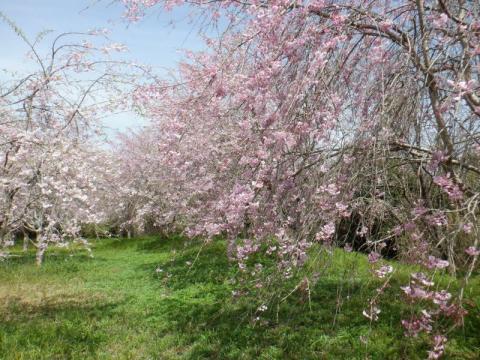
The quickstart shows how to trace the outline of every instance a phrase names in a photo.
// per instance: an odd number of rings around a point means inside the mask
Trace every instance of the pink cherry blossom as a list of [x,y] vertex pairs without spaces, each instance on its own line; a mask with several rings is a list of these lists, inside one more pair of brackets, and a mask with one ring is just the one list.
[[471,246],[466,249],[465,248],[465,253],[466,253],[471,256],[476,256],[480,255],[480,249],[475,248],[474,246]]
[[449,266],[449,262],[445,260],[440,259],[433,256],[428,256],[428,260],[426,264],[427,267],[431,269],[435,268],[438,269],[443,269]]

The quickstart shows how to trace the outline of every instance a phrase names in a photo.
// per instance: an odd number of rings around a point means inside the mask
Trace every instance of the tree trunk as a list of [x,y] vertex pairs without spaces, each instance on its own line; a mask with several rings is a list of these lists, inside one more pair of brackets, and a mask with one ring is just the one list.
[[46,244],[44,243],[42,238],[40,234],[38,233],[37,232],[36,239],[37,248],[36,255],[36,264],[37,266],[41,266],[43,262],[43,259],[46,248]]
[[227,256],[230,261],[234,261],[236,258],[236,254],[237,248],[235,239],[230,239],[229,237],[227,244]]
[[29,239],[28,234],[24,232],[23,235],[23,252],[27,252],[28,248]]

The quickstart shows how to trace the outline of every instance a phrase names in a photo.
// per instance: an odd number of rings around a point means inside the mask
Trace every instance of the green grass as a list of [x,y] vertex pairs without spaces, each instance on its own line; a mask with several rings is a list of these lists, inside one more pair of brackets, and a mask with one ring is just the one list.
[[[408,268],[394,264],[398,270],[380,304],[382,311],[379,322],[372,324],[361,314],[366,302],[379,284],[367,276],[368,269],[365,256],[336,250],[330,266],[324,266],[329,260],[324,254],[310,261],[305,271],[318,273],[318,282],[311,286],[310,299],[299,291],[292,291],[302,278],[301,274],[272,288],[264,288],[238,298],[232,297],[232,291],[250,288],[238,275],[238,266],[228,263],[223,241],[216,241],[205,246],[196,260],[201,243],[187,243],[177,236],[168,239],[151,237],[131,240],[102,240],[94,243],[94,259],[80,253],[57,252],[49,254],[42,269],[35,267],[33,253],[0,263],[0,359],[367,359],[424,359],[429,346],[426,338],[406,339],[398,322],[410,309],[399,295],[398,286],[408,280]],[[464,327],[450,332],[446,359],[478,359],[480,352],[480,282],[477,275],[466,292],[470,307]],[[264,302],[269,309],[261,314],[255,311]],[[442,282],[446,284],[452,280],[444,275]],[[186,262],[195,262],[191,269]],[[271,269],[267,266],[264,272],[268,274]],[[157,274],[156,267],[164,270]]]

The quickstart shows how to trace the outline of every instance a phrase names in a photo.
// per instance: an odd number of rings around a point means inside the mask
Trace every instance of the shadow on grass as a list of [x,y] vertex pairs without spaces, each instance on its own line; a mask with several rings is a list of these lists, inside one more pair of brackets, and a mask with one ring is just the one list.
[[116,310],[121,303],[109,301],[101,298],[79,298],[78,294],[72,295],[61,294],[57,296],[45,298],[38,302],[26,302],[14,297],[2,299],[4,307],[0,307],[0,358],[6,359],[15,354],[23,354],[24,358],[49,358],[60,359],[88,357],[94,358],[98,348],[109,340],[109,335],[100,323],[106,319],[116,316]]
[[[234,264],[230,264],[225,254],[225,243],[216,241],[202,248],[201,242],[185,248],[180,244],[175,243],[176,247],[171,259],[162,263],[153,262],[139,266],[138,271],[151,273],[151,278],[169,290],[168,296],[158,300],[157,311],[161,312],[171,330],[182,335],[191,346],[188,358],[192,359],[227,358],[282,358],[297,359],[320,358],[344,358],[362,347],[358,337],[368,331],[369,325],[362,313],[362,307],[367,301],[367,295],[372,294],[373,286],[366,287],[361,281],[353,282],[335,278],[324,278],[319,280],[312,292],[310,302],[295,292],[277,307],[275,303],[265,312],[261,313],[257,311],[260,299],[250,294],[236,300],[232,298],[232,291],[236,287],[230,283],[239,268]],[[164,242],[160,239],[149,242],[139,249],[144,250],[167,250],[173,247],[170,242]],[[391,321],[400,322],[398,315],[382,319],[380,326],[388,327]],[[389,314],[400,314],[399,306],[391,303],[386,310]],[[282,284],[282,289],[293,289],[296,283]],[[345,335],[338,337],[339,329],[343,330]],[[401,329],[399,329],[393,336],[401,336]],[[328,340],[314,342],[323,337]],[[154,271],[158,266],[160,273]],[[343,306],[338,308],[340,300]]]
[[[263,313],[255,311],[258,306],[257,299],[247,297],[236,302],[232,300],[230,290],[220,287],[212,287],[211,283],[218,279],[214,277],[207,281],[205,277],[199,281],[189,281],[190,285],[173,293],[167,298],[159,300],[159,307],[172,330],[183,335],[192,346],[188,359],[231,358],[239,358],[239,353],[247,359],[266,358],[310,359],[317,358],[349,358],[358,351],[363,352],[359,336],[368,333],[369,324],[361,314],[359,303],[345,303],[338,315],[336,313],[338,284],[333,281],[322,281],[318,285],[320,291],[313,296],[310,303],[301,301],[298,296],[294,295],[278,307],[278,314],[275,306]],[[392,338],[401,337],[401,329],[397,330],[388,329]],[[389,328],[390,319],[384,318],[377,326]],[[387,312],[400,312],[392,304]],[[343,333],[339,337],[339,329]]]
[[[214,242],[202,248],[202,243],[195,243],[185,249],[179,240],[152,240],[138,249],[164,251],[175,249],[171,259],[167,262],[143,264],[138,270],[151,273],[152,278],[171,291],[168,296],[159,300],[158,307],[172,330],[182,335],[191,346],[188,358],[193,359],[227,358],[304,359],[322,358],[326,359],[361,358],[369,357],[375,359],[411,359],[424,358],[429,345],[426,339],[409,339],[404,337],[401,321],[410,310],[398,295],[399,287],[404,284],[400,280],[392,279],[391,286],[380,298],[381,315],[378,322],[371,324],[362,313],[379,284],[368,281],[364,278],[350,279],[335,274],[321,277],[311,292],[311,298],[307,300],[296,292],[278,306],[274,303],[263,313],[256,312],[261,298],[249,295],[234,301],[231,292],[236,287],[229,282],[235,275],[237,267],[229,262],[225,255],[225,242]],[[480,326],[477,308],[470,318],[466,319],[465,326],[466,334],[461,328],[449,334],[461,349],[478,347],[479,342],[474,335]],[[294,288],[294,283],[285,283],[281,285],[282,290]],[[461,357],[457,354],[452,358],[476,358],[465,354]],[[153,271],[158,266],[162,271],[159,275]],[[368,339],[368,346],[361,338]]]
[[[169,288],[174,289],[180,289],[185,288],[193,284],[207,286],[216,285],[223,285],[233,274],[232,267],[225,255],[225,247],[223,243],[214,243],[204,247],[200,244],[196,243],[195,245],[185,248],[180,244],[172,253],[170,260],[162,263],[153,263],[145,264],[139,267],[139,271],[151,271],[153,277],[166,279],[165,285]],[[151,242],[148,246],[154,245],[163,248],[168,245]],[[160,276],[152,271],[158,266],[162,271]]]
[[200,241],[195,239],[191,240],[181,235],[161,236],[160,234],[159,236],[151,237],[139,243],[137,249],[141,251],[154,252],[162,252],[174,250],[177,251],[181,250],[192,244],[198,243]]
[[[42,266],[49,263],[62,262],[73,260],[81,262],[92,261],[92,257],[86,254],[74,253],[54,252],[46,254]],[[10,257],[2,263],[8,266],[16,265],[20,265],[35,264],[35,254],[28,253],[23,255]]]

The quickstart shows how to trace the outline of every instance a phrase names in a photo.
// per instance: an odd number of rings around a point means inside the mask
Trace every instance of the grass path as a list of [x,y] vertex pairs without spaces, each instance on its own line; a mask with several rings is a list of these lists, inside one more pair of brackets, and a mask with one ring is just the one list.
[[[380,321],[372,327],[361,314],[365,302],[375,287],[366,275],[366,262],[362,255],[345,253],[340,250],[335,253],[333,270],[323,273],[312,294],[310,303],[294,292],[278,307],[272,306],[255,322],[258,297],[248,296],[236,300],[232,298],[232,291],[238,288],[230,282],[237,268],[228,264],[223,242],[215,242],[205,247],[192,269],[186,263],[193,262],[200,248],[199,244],[186,245],[181,239],[144,238],[129,240],[104,240],[94,243],[94,259],[77,253],[71,256],[64,252],[48,256],[44,266],[39,269],[34,266],[33,254],[0,263],[0,359],[366,359],[424,359],[428,345],[424,339],[409,340],[403,337],[398,324],[406,308],[393,292],[383,303]],[[480,282],[477,277],[466,294],[472,304],[465,328],[451,333],[447,359],[480,359]],[[295,287],[292,281],[278,291],[287,294]],[[398,271],[398,282],[405,281],[407,272]],[[367,345],[359,340],[362,335],[368,339]]]

